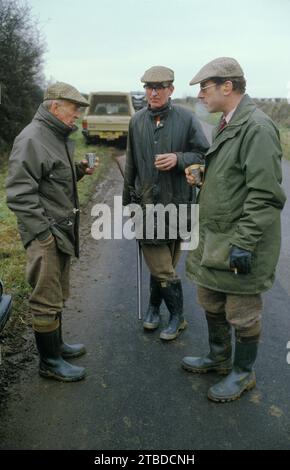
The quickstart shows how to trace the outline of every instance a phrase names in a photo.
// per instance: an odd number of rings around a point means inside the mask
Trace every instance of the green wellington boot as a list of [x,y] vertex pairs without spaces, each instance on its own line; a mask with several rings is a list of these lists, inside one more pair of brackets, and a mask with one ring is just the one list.
[[63,359],[61,354],[60,345],[59,328],[53,331],[41,333],[37,331],[34,332],[37,346],[40,358],[39,369],[39,374],[43,377],[49,378],[64,382],[70,382],[82,380],[85,376],[85,368],[76,366],[70,364]]
[[185,370],[195,373],[205,373],[210,371],[214,371],[223,374],[228,374],[232,368],[232,361],[231,332],[231,328],[224,315],[214,314],[206,311],[206,317],[208,328],[209,347],[210,349],[209,353],[205,356],[197,357],[184,357],[181,364]]
[[258,337],[252,337],[248,338],[242,338],[236,339],[235,355],[232,372],[220,382],[210,388],[208,392],[208,398],[216,402],[229,402],[238,399],[242,394],[242,393],[255,387],[256,381],[255,373],[253,370],[253,366],[257,356],[258,346]]
[[155,278],[151,274],[150,281],[150,296],[149,305],[146,313],[143,320],[143,329],[154,330],[159,327],[160,321],[160,313],[159,311],[162,300],[160,286],[160,282]]
[[172,340],[178,337],[183,330],[187,327],[187,323],[183,316],[183,295],[181,281],[178,279],[173,281],[167,281],[165,286],[161,286],[162,298],[163,298],[168,309],[170,314],[169,322],[167,327],[161,331],[160,339],[167,341]]
[[70,344],[66,343],[63,341],[62,332],[62,315],[61,311],[58,315],[59,319],[59,328],[60,344],[60,348],[61,356],[64,358],[74,358],[79,357],[85,354],[86,353],[86,349],[84,345],[82,344]]

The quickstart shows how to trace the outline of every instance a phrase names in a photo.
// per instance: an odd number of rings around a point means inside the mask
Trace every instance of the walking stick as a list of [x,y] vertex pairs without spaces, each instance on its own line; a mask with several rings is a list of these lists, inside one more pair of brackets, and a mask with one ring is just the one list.
[[[137,254],[137,297],[138,315],[138,319],[142,321],[142,253],[141,246],[137,239],[136,238]],[[123,178],[124,178],[124,169],[121,162],[121,158],[116,157],[116,162]]]

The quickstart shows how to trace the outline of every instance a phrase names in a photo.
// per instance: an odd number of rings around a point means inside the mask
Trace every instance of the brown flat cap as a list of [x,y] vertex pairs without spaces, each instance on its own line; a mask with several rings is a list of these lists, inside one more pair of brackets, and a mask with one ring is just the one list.
[[174,71],[171,69],[167,67],[163,66],[154,66],[149,69],[145,71],[145,72],[141,78],[141,82],[146,83],[154,83],[173,82],[174,80]]
[[189,84],[194,85],[214,77],[225,78],[230,77],[234,78],[235,77],[243,77],[244,73],[241,67],[237,61],[233,58],[229,57],[221,57],[213,60],[207,64],[203,67],[201,69],[192,79]]
[[62,82],[57,82],[49,87],[45,90],[43,101],[50,100],[54,100],[61,99],[70,101],[84,107],[90,106],[89,105],[88,101],[79,93],[77,89],[70,85],[66,83]]

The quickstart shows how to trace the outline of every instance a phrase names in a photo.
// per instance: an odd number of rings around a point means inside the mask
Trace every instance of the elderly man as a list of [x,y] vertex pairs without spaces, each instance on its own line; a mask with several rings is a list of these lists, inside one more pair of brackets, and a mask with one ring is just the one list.
[[[270,118],[257,108],[254,102],[245,92],[245,80],[243,70],[234,58],[223,57],[214,60],[203,67],[191,81],[191,86],[200,83],[199,97],[211,113],[222,112],[222,118],[215,132],[213,143],[205,157],[205,172],[204,183],[199,194],[200,216],[200,238],[198,248],[189,254],[187,261],[187,273],[198,284],[198,299],[205,311],[208,328],[210,354],[203,357],[185,357],[181,363],[186,370],[198,373],[213,371],[230,375],[209,389],[208,398],[217,402],[227,402],[239,398],[243,392],[254,387],[256,382],[253,366],[256,359],[261,328],[262,301],[261,293],[272,286],[280,249],[280,214],[286,198],[281,187],[281,149],[278,130]],[[231,354],[231,325],[235,332],[235,349],[233,365]],[[194,183],[193,177],[186,171],[188,183]]]
[[68,298],[70,261],[72,255],[79,255],[78,229],[79,225],[79,206],[76,181],[86,174],[90,174],[95,170],[88,168],[85,160],[75,165],[73,158],[74,143],[68,137],[76,129],[75,122],[80,116],[81,108],[89,105],[85,98],[73,87],[67,83],[57,82],[46,90],[43,101],[32,121],[16,138],[9,161],[9,172],[7,180],[7,201],[9,208],[16,214],[20,234],[27,253],[27,279],[33,289],[29,300],[33,318],[33,327],[40,358],[39,372],[41,376],[67,382],[82,380],[85,374],[84,368],[71,365],[63,359],[77,357],[87,352],[83,344],[70,345],[63,342],[61,330],[61,313],[64,301]]
[[[174,72],[169,68],[162,66],[154,66],[145,72],[141,79],[145,87],[148,106],[136,113],[130,122],[123,196],[123,204],[127,205],[133,202],[139,203],[145,211],[148,205],[161,204],[165,206],[173,203],[177,209],[179,204],[189,204],[195,201],[195,189],[189,187],[184,178],[184,170],[188,165],[202,161],[204,153],[208,148],[208,143],[199,123],[191,111],[179,106],[172,105],[170,98],[173,92]],[[160,320],[159,309],[163,298],[170,314],[169,324],[161,331],[160,338],[166,341],[175,339],[186,326],[186,322],[183,315],[183,298],[181,281],[176,274],[175,270],[180,254],[180,238],[170,239],[169,233],[166,229],[164,236],[157,236],[155,227],[154,237],[143,238],[141,242],[143,254],[151,274],[149,307],[143,321],[143,327],[147,330],[153,330],[159,327]]]

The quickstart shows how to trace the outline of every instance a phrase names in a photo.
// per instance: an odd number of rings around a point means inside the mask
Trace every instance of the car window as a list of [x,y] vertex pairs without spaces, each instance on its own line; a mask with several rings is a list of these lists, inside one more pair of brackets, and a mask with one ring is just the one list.
[[97,115],[128,115],[129,113],[129,109],[128,105],[117,103],[112,102],[108,103],[98,103],[95,108],[94,113]]
[[95,108],[95,114],[98,115],[102,115],[107,114],[106,106],[105,105],[101,105],[99,103]]

